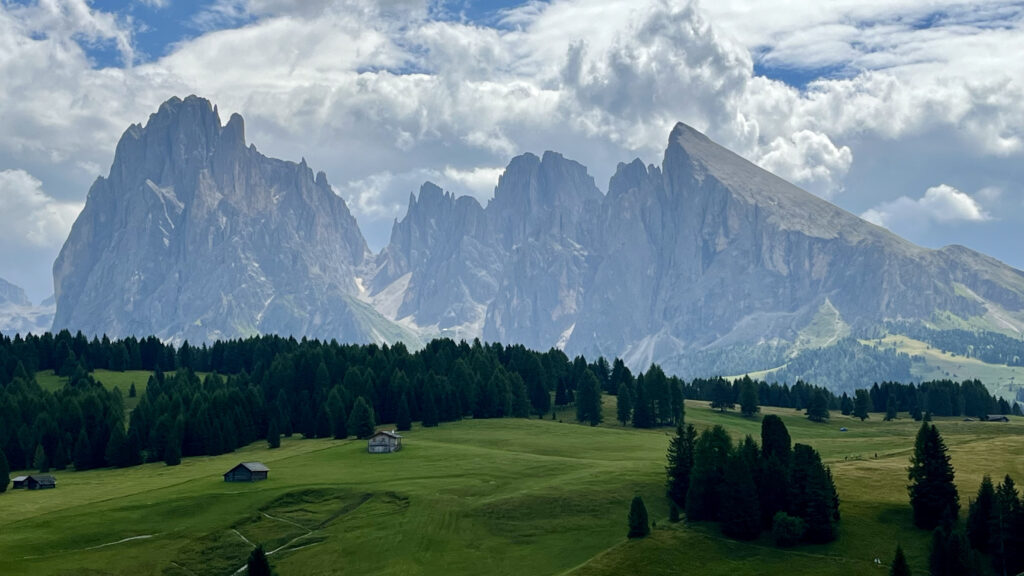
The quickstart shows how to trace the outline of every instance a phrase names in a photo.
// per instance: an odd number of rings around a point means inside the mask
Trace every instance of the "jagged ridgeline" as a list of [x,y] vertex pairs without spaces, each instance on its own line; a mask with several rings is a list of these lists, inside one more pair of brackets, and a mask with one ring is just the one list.
[[[864,377],[908,380],[909,358],[863,345],[864,336],[911,325],[1018,336],[1024,328],[1024,273],[961,246],[932,250],[914,245],[764,171],[682,123],[673,128],[660,166],[636,161],[619,165],[603,194],[583,165],[552,152],[512,158],[486,206],[469,197],[457,198],[428,182],[411,198],[406,216],[395,223],[388,246],[372,255],[344,201],[308,165],[267,158],[245,143],[242,117],[233,114],[224,126],[209,101],[192,96],[165,102],[144,126],[132,125],[120,140],[109,177],[98,179],[54,267],[57,307],[54,328],[117,336],[154,334],[167,340],[201,342],[271,333],[362,343],[400,341],[414,349],[435,336],[517,343],[536,349],[556,347],[571,355],[619,357],[636,370],[659,362],[669,373],[689,377],[776,369],[791,382],[802,376],[841,390],[865,384]],[[854,365],[832,371],[836,359],[851,358]],[[809,351],[835,349],[831,352],[800,357]]]

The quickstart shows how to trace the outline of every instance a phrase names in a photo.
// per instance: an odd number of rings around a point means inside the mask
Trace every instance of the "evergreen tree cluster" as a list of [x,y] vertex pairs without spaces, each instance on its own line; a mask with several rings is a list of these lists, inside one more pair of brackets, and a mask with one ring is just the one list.
[[684,509],[688,521],[716,521],[725,536],[742,540],[756,539],[764,530],[772,530],[779,546],[789,546],[800,542],[823,543],[836,539],[839,519],[839,500],[831,472],[814,449],[801,443],[792,446],[788,432],[780,417],[769,415],[762,419],[761,446],[749,435],[736,446],[726,430],[718,425],[697,434],[692,425],[679,426],[668,450],[667,493],[672,505]]
[[891,331],[926,343],[944,352],[977,359],[990,364],[1004,364],[1012,366],[1024,366],[1024,341],[999,333],[987,331],[978,332],[960,329],[944,330],[936,330],[919,323],[902,322],[889,324]]
[[1024,502],[1012,478],[1007,474],[997,486],[993,486],[992,479],[985,475],[976,497],[970,504],[966,527],[967,541],[976,553],[989,556],[996,575],[1024,573]]

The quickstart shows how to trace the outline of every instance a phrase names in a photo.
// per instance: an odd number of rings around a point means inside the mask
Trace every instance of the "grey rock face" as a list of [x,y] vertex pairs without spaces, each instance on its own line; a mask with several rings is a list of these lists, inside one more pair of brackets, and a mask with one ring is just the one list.
[[50,329],[54,315],[54,307],[52,302],[45,301],[38,306],[34,306],[30,301],[22,288],[0,278],[0,333],[7,335],[35,333],[40,334]]
[[26,294],[22,288],[5,280],[0,277],[0,306],[8,305],[27,306],[32,305]]
[[234,114],[223,127],[216,110],[207,100],[191,97],[166,101],[144,126],[132,125],[121,138],[109,176],[97,180],[89,191],[86,205],[53,267],[57,310],[54,327],[115,336],[151,334],[168,339],[201,341],[250,335],[259,332],[330,337],[355,341],[369,340],[367,322],[352,310],[358,269],[368,257],[367,245],[343,200],[334,194],[322,172],[315,175],[304,161],[298,164],[267,158],[245,143],[243,118]]
[[[381,270],[396,268],[409,275],[404,305],[397,315],[416,318],[461,317],[466,290],[455,289],[482,275],[488,282],[470,298],[475,307],[486,306],[485,321],[478,334],[486,339],[522,343],[537,348],[564,347],[567,352],[623,357],[636,368],[657,362],[673,365],[688,354],[727,346],[794,345],[823,308],[834,315],[835,341],[849,329],[869,328],[890,320],[932,320],[938,312],[1000,324],[994,329],[1024,330],[1024,273],[958,246],[935,251],[916,246],[782,180],[721,147],[683,123],[674,128],[661,167],[621,163],[602,197],[583,167],[556,154],[517,157],[509,165],[482,217],[473,202],[473,222],[487,221],[483,230],[475,223],[471,235],[450,207],[461,201],[431,189],[428,202],[412,200],[408,217],[396,224],[391,245],[380,256]],[[473,251],[445,249],[470,241]],[[428,307],[422,306],[424,292],[430,294]]]

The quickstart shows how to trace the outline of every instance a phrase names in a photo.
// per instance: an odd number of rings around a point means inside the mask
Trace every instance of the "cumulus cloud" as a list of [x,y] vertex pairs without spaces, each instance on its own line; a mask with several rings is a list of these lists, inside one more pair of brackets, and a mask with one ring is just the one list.
[[[91,179],[110,163],[117,138],[131,122],[142,122],[169,96],[197,93],[218,103],[223,118],[235,111],[247,117],[247,137],[267,154],[293,160],[303,157],[337,183],[375,249],[385,242],[391,219],[403,215],[407,198],[426,179],[486,201],[499,168],[519,152],[555,149],[587,165],[601,185],[618,162],[638,156],[656,163],[674,123],[683,120],[749,159],[818,194],[840,202],[856,193],[845,184],[861,153],[856,144],[872,138],[897,141],[940,127],[953,136],[942,145],[1013,165],[1024,152],[1024,32],[1024,10],[1015,2],[999,0],[967,4],[950,0],[838,0],[834,2],[635,0],[529,2],[503,11],[492,25],[449,17],[434,0],[406,0],[384,3],[367,0],[215,0],[196,19],[204,33],[173,46],[159,60],[136,62],[132,20],[100,10],[84,0],[41,0],[0,6],[0,168],[19,168],[44,177],[45,187],[61,202],[81,202]],[[789,70],[827,69],[827,75],[800,87],[755,72],[770,67]],[[98,69],[86,50],[97,43],[118,49],[125,66]],[[927,200],[923,198],[865,202],[892,223],[901,205]]]
[[942,224],[954,222],[982,222],[992,218],[975,198],[955,188],[943,183],[927,190],[922,197],[915,199],[903,196],[865,211],[861,216],[872,223],[892,229],[923,227],[933,224]]
[[83,206],[79,203],[59,202],[45,193],[39,180],[23,170],[1,170],[0,175],[0,226],[4,231],[5,242],[9,247],[52,248],[62,245]]

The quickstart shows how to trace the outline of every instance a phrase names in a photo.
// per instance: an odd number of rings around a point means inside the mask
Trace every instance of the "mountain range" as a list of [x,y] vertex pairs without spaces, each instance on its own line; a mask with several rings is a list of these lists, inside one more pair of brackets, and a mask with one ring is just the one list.
[[472,197],[457,197],[428,182],[411,196],[405,217],[395,222],[389,244],[377,255],[369,250],[356,221],[322,172],[315,174],[307,164],[270,159],[245,142],[243,118],[235,113],[224,126],[210,101],[192,96],[167,100],[144,125],[131,125],[119,141],[109,175],[92,184],[85,206],[54,265],[56,312],[53,327],[114,336],[154,334],[166,340],[197,342],[271,332],[359,342],[404,342],[412,348],[435,336],[518,343],[537,349],[559,347],[571,355],[622,357],[635,369],[656,362],[679,374],[746,372],[780,366],[804,351],[857,344],[901,325],[997,332],[1017,339],[1024,328],[1024,273],[962,246],[925,249],[859,218],[767,172],[680,122],[670,133],[661,166],[621,162],[603,193],[584,166],[555,152],[512,158],[485,206]]

